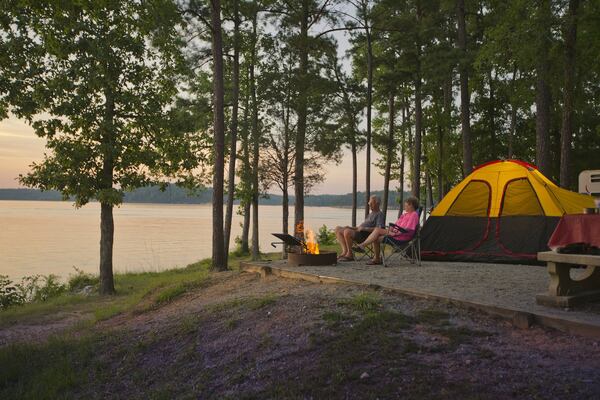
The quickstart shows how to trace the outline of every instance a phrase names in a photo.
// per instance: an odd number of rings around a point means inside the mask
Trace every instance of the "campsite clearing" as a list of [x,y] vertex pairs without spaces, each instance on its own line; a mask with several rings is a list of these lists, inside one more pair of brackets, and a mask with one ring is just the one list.
[[313,266],[289,267],[283,260],[259,263],[251,262],[242,263],[240,268],[265,275],[269,273],[279,276],[325,283],[344,283],[362,285],[366,287],[376,287],[415,297],[440,300],[505,318],[520,326],[527,327],[534,324],[555,328],[566,332],[600,338],[600,303],[590,303],[569,311],[536,304],[536,295],[547,292],[549,277],[546,268],[540,266],[505,264],[445,262],[423,261],[421,266],[407,263],[400,263],[388,268],[380,266],[369,266],[362,262],[348,262],[340,263],[336,266]]

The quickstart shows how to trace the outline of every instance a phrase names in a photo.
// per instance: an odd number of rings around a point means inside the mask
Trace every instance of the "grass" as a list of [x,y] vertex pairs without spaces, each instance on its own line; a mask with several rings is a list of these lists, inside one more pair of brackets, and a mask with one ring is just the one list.
[[419,312],[417,317],[420,322],[433,325],[439,325],[441,326],[449,324],[449,320],[450,316],[447,312],[442,311],[433,309],[424,309]]
[[[66,293],[43,302],[30,303],[5,310],[0,312],[0,327],[9,326],[17,322],[39,322],[46,319],[58,319],[62,315],[71,314],[75,312],[89,315],[90,322],[105,320],[128,311],[144,312],[167,304],[175,300],[191,290],[200,287],[208,279],[211,260],[207,259],[191,264],[184,268],[172,269],[160,272],[147,272],[114,274],[116,295],[112,296],[103,296],[95,295],[85,296],[77,294]],[[239,270],[239,263],[250,260],[250,255],[236,256],[231,254],[229,258],[229,267],[233,270]],[[279,253],[262,254],[262,258],[278,257]]]
[[372,312],[378,310],[382,306],[380,297],[376,293],[370,292],[363,292],[357,295],[356,295],[350,299],[341,301],[339,303],[340,305],[347,306],[356,311],[365,312]]
[[80,339],[67,337],[53,338],[43,344],[17,344],[5,347],[0,349],[0,398],[9,399],[49,399],[62,398],[66,392],[85,383],[88,379],[84,372],[90,364],[96,353],[96,349],[100,336],[88,336]]
[[247,307],[251,310],[256,310],[272,305],[276,302],[277,295],[273,294],[268,294],[261,297],[256,297],[248,299],[246,303]]

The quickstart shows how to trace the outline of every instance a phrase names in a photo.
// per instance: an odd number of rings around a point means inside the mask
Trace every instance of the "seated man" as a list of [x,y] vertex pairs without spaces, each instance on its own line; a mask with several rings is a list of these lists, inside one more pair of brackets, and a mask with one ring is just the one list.
[[411,197],[404,202],[403,206],[404,212],[394,224],[398,227],[393,229],[375,228],[369,236],[363,242],[359,244],[360,249],[368,245],[373,244],[374,248],[374,259],[367,263],[369,265],[377,265],[382,264],[380,249],[380,244],[387,235],[389,237],[397,242],[405,242],[411,240],[415,233],[419,220],[419,216],[417,210],[419,206],[418,199]]
[[371,210],[364,222],[357,227],[339,226],[335,228],[336,239],[341,244],[342,252],[338,258],[338,261],[353,261],[354,257],[352,247],[353,240],[359,242],[365,240],[375,228],[385,228],[385,218],[380,209],[380,205],[381,201],[378,196],[374,195],[370,197],[368,204]]

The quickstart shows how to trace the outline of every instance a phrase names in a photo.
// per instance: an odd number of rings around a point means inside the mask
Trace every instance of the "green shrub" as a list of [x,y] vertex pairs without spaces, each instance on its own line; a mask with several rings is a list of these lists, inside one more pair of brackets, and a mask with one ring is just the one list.
[[319,229],[317,239],[318,243],[321,245],[330,245],[335,244],[336,238],[335,233],[333,230],[329,230],[325,224],[320,228]]
[[0,275],[0,310],[6,309],[11,306],[23,304],[25,300],[17,284],[8,279],[8,276]]
[[50,273],[49,275],[39,275],[27,276],[23,278],[21,283],[18,286],[22,294],[28,302],[45,301],[50,298],[58,296],[67,290],[67,286],[59,282],[59,277]]
[[81,270],[74,266],[75,274],[70,274],[67,286],[70,292],[77,292],[88,286],[97,286],[99,282],[99,277],[92,274],[87,273]]
[[0,275],[0,309],[5,309],[11,306],[23,304],[29,302],[42,302],[54,297],[59,296],[67,290],[67,286],[59,282],[59,278],[55,275],[51,274],[46,276],[40,275],[27,276],[22,278],[20,283],[15,283],[9,280],[7,276]]

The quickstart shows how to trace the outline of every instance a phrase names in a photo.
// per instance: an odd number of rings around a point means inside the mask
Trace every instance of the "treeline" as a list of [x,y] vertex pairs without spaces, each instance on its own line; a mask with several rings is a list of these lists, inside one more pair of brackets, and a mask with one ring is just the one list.
[[[174,185],[170,185],[162,190],[158,186],[142,188],[129,192],[124,193],[123,203],[146,203],[169,204],[207,204],[212,202],[212,191],[209,187],[194,194],[185,189]],[[0,189],[0,200],[58,201],[64,200],[59,191],[42,191],[35,189]],[[352,193],[335,195],[331,194],[323,195],[307,195],[305,202],[305,206],[326,207],[341,207],[348,208],[352,207]],[[282,204],[282,196],[275,194],[263,194],[259,200],[259,204],[278,206]],[[394,192],[389,194],[388,202],[391,209],[398,209],[400,196]],[[358,206],[363,208],[365,200],[364,192],[358,192]],[[383,191],[373,191],[373,195],[383,196]],[[294,196],[289,197],[290,206],[294,206]],[[235,200],[233,204],[239,204],[239,200]],[[409,193],[404,193],[405,197],[409,197]]]
[[[101,203],[101,292],[114,293],[112,277],[113,210],[133,189],[172,182],[191,190],[211,185],[213,212],[213,268],[226,269],[235,197],[239,202],[238,211],[244,218],[240,249],[258,259],[259,200],[266,191],[281,190],[282,232],[288,232],[290,198],[296,199],[292,227],[302,221],[311,188],[323,180],[323,165],[338,162],[343,152],[350,152],[353,164],[347,180],[352,200],[351,225],[362,220],[357,181],[358,169],[366,171],[364,199],[371,194],[372,167],[384,176],[383,211],[387,210],[392,183],[396,180],[399,194],[408,189],[426,205],[432,205],[478,164],[497,158],[516,158],[535,163],[545,175],[572,189],[578,170],[597,168],[600,140],[600,0],[296,0],[173,0],[94,2],[43,2],[25,0],[6,3],[0,21],[0,118],[11,113],[30,122],[38,135],[47,140],[47,157],[19,179],[25,185],[59,192],[81,206],[94,199]],[[341,55],[338,35],[347,35],[350,47]],[[367,164],[358,166],[357,153],[364,150]]]

